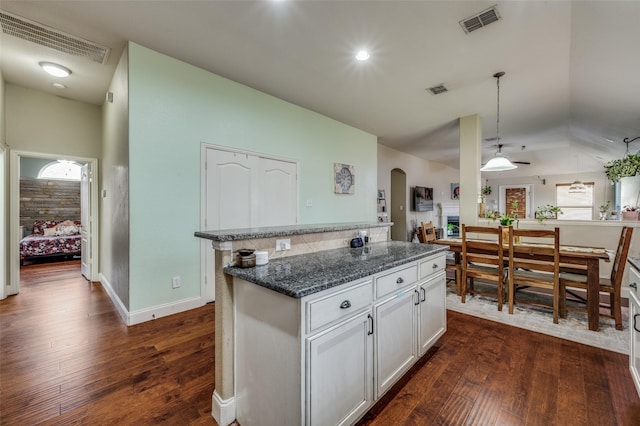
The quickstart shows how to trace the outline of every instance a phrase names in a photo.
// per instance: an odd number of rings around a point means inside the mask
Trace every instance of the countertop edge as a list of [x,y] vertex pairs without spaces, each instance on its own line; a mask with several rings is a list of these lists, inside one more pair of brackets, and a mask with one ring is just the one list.
[[[290,288],[285,285],[280,285],[271,278],[265,280],[255,275],[260,272],[261,267],[265,272],[270,265],[258,266],[254,268],[243,268],[228,266],[223,269],[226,274],[236,277],[293,298],[300,298],[347,283],[379,273],[409,263],[423,259],[448,250],[448,246],[438,245],[419,245],[428,250],[398,259],[387,259],[383,262],[365,266],[355,271],[310,284],[303,288]],[[271,269],[286,265],[291,258],[286,258],[270,261]],[[320,270],[311,271],[297,277],[301,281],[305,281],[305,277],[316,276]],[[344,248],[325,251],[329,252],[343,252],[346,256],[354,249]],[[306,256],[307,263],[313,263],[313,254],[293,256],[294,257]]]
[[197,231],[193,233],[195,237],[221,242],[251,239],[265,238],[316,233],[320,233],[359,229],[372,228],[389,227],[393,225],[393,222],[355,222],[353,223],[336,223],[320,224],[298,225],[271,227],[251,228],[233,229],[214,231]]

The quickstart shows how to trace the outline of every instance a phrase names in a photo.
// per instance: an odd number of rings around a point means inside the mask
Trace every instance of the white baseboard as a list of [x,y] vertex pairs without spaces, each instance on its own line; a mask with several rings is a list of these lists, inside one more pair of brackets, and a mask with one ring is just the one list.
[[212,397],[212,416],[215,420],[220,426],[227,426],[233,422],[236,418],[235,398],[233,397],[226,400],[222,400],[217,393],[218,392],[214,390]]
[[194,297],[151,307],[135,311],[128,311],[104,275],[100,274],[100,281],[108,295],[114,304],[123,321],[129,326],[156,319],[203,306],[201,297]]
[[109,281],[104,275],[100,273],[99,276],[99,280],[107,294],[115,306],[118,313],[125,324],[129,325],[129,314],[127,309],[113,289]]

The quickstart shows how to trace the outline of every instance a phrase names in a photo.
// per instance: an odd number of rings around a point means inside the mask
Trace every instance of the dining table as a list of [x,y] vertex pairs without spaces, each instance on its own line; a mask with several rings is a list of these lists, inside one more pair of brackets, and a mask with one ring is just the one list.
[[[598,331],[599,327],[599,305],[600,301],[599,286],[600,281],[599,276],[599,264],[600,260],[610,263],[610,258],[605,248],[597,247],[566,245],[560,244],[560,263],[569,267],[574,266],[578,268],[586,266],[587,286],[587,309],[588,329],[594,331]],[[460,262],[460,253],[462,249],[462,238],[446,238],[434,240],[430,243],[449,246],[449,250],[454,253],[455,261],[458,265]],[[537,255],[535,249],[544,245],[525,242],[514,243],[514,250],[518,252],[525,252],[530,254],[535,258]],[[504,248],[508,251],[508,243]]]

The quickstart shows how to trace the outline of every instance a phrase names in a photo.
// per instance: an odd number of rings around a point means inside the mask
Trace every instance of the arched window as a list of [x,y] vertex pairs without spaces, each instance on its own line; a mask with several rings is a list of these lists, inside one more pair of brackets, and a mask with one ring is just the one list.
[[77,181],[81,180],[81,165],[72,161],[63,160],[59,160],[47,164],[41,168],[38,174],[38,179],[72,180]]

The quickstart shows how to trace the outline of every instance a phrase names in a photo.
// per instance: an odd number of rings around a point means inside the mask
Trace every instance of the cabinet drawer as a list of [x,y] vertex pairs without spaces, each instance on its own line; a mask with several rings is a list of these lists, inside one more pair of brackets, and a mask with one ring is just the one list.
[[446,265],[446,255],[441,255],[436,257],[435,257],[424,260],[420,262],[420,279],[423,279],[429,276],[444,270]]
[[418,269],[416,263],[398,270],[397,270],[385,275],[378,276],[376,279],[376,298],[379,298],[417,282],[417,271]]
[[306,303],[307,327],[307,332],[313,332],[326,325],[354,314],[371,305],[372,301],[372,281],[366,281],[345,289],[317,299],[312,300]]

